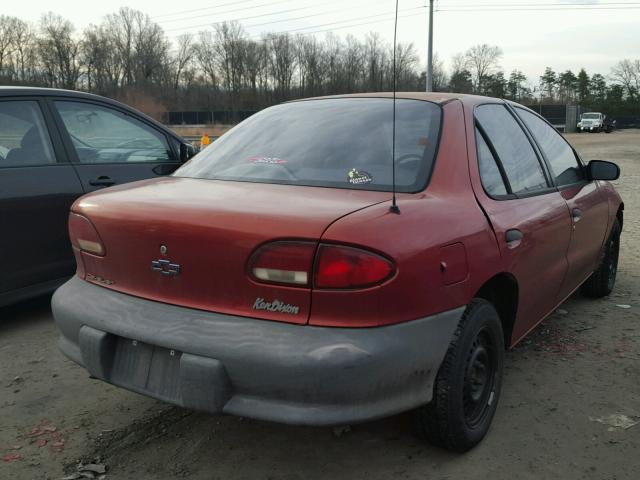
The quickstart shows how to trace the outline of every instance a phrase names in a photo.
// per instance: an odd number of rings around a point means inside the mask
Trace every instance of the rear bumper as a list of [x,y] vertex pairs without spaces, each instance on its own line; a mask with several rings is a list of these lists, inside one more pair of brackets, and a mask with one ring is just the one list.
[[225,413],[292,424],[315,425],[338,425],[366,421],[408,410],[430,401],[434,379],[463,311],[463,307],[401,324],[374,328],[331,328],[288,324],[206,312],[150,301],[105,289],[74,277],[56,292],[52,301],[54,316],[61,333],[59,345],[62,352],[100,379],[134,391],[186,407],[213,413]]

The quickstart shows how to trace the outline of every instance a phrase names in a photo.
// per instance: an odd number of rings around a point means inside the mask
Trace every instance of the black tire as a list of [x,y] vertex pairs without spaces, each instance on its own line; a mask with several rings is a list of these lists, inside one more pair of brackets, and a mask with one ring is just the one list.
[[420,434],[433,444],[457,452],[465,452],[479,443],[487,433],[496,410],[501,388],[504,359],[504,340],[502,327],[499,316],[492,304],[482,299],[474,299],[467,307],[460,321],[436,378],[431,402],[417,410],[417,423]]
[[599,298],[610,294],[614,287],[616,278],[619,254],[620,238],[621,231],[618,219],[614,219],[611,232],[606,244],[605,244],[601,262],[599,266],[585,282],[582,286],[581,290],[586,296],[594,298]]

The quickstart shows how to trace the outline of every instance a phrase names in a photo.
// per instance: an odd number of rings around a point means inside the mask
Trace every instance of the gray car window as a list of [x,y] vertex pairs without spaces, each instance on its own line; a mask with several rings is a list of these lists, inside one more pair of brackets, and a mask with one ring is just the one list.
[[579,164],[576,156],[573,150],[558,132],[537,116],[525,110],[518,108],[517,110],[518,114],[522,119],[536,140],[551,165],[555,180],[558,185],[567,185],[577,183],[584,180],[585,176]]
[[496,104],[480,105],[476,110],[476,117],[482,128],[486,133],[495,150],[504,169],[514,194],[534,192],[548,187],[541,165],[533,148],[526,135],[515,119],[503,105]]
[[481,181],[484,188],[487,193],[492,196],[506,195],[508,193],[503,180],[495,159],[481,133],[476,128],[476,137],[478,161]]
[[173,157],[165,136],[151,127],[136,119],[126,115],[117,110],[90,103],[65,101],[56,101],[55,105],[70,136],[80,163],[164,162],[174,161]]
[[39,106],[36,101],[0,101],[0,168],[41,165],[51,164],[56,162],[49,134],[47,129]]
[[[227,180],[389,191],[392,185],[393,101],[388,98],[342,98],[293,102],[265,109],[246,120],[219,139],[174,173],[174,176]],[[396,184],[398,191],[408,192],[422,190],[425,186],[434,161],[441,121],[441,108],[434,103],[399,98],[396,107]]]

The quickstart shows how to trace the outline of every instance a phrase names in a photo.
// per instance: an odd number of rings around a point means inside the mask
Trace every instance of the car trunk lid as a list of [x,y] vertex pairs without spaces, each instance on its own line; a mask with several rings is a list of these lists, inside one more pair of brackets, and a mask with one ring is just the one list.
[[[311,293],[309,288],[262,284],[250,278],[247,271],[247,260],[260,245],[276,240],[299,239],[317,242],[326,228],[334,221],[352,212],[389,199],[389,193],[340,189],[169,177],[115,187],[83,197],[73,206],[73,211],[87,217],[94,225],[104,245],[106,254],[102,257],[82,252],[87,280],[114,290],[149,299],[182,306],[229,314],[306,324],[309,314]],[[277,301],[286,308],[264,308]]]

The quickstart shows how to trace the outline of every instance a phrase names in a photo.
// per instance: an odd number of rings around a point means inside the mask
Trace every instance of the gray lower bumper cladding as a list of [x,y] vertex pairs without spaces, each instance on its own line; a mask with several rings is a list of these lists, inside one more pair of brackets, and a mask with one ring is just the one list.
[[313,425],[336,425],[363,422],[408,410],[430,401],[434,378],[465,307],[396,325],[373,328],[332,328],[289,324],[206,312],[142,299],[103,288],[74,277],[56,292],[52,301],[54,316],[61,333],[59,345],[63,353],[98,378],[133,391],[189,408],[214,413],[225,413],[292,424]]

